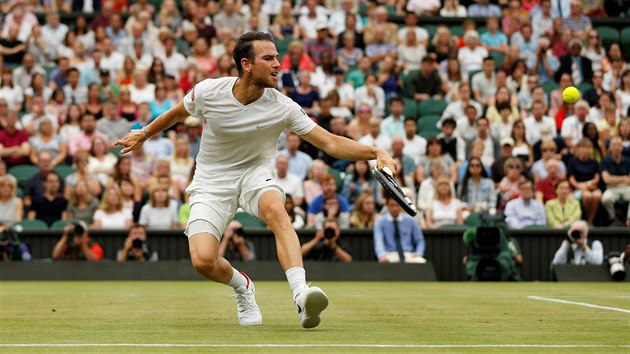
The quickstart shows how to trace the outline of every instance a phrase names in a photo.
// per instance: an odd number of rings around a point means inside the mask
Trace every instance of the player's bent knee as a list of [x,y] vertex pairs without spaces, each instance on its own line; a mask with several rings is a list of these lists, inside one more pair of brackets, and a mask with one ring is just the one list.
[[285,222],[289,220],[287,212],[282,203],[276,201],[269,203],[263,207],[260,211],[261,216],[266,223],[271,226],[271,225]]
[[208,255],[200,254],[196,252],[191,252],[191,259],[193,267],[198,271],[203,273],[207,272],[211,272],[216,267],[217,263],[217,259],[214,259]]

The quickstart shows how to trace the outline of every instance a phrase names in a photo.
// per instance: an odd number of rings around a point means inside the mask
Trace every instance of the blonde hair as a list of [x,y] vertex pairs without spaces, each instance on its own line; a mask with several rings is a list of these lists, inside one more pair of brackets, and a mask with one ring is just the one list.
[[163,191],[166,193],[166,197],[165,204],[162,208],[168,208],[170,204],[170,198],[168,188],[163,186],[157,185],[155,185],[151,190],[149,195],[150,203],[151,207],[155,208],[159,207],[155,198],[155,193],[159,191]]
[[[98,208],[109,214],[110,213],[121,211],[123,208],[123,201],[122,194],[120,188],[114,184],[108,188],[107,188],[102,198],[102,202]],[[118,205],[113,205],[109,203],[109,197],[111,193],[115,193],[118,198]]]
[[0,186],[7,185],[11,188],[11,197],[16,197],[17,191],[17,184],[15,180],[13,179],[8,175],[3,175],[5,176],[0,176]]
[[315,178],[314,173],[315,168],[317,167],[321,167],[323,168],[322,177],[327,173],[328,167],[324,161],[319,159],[317,159],[312,162],[307,174],[307,179],[311,180]]
[[450,187],[450,181],[448,177],[443,175],[439,177],[438,177],[436,181],[436,189],[434,197],[435,200],[439,199],[439,195],[437,190],[437,186],[442,185],[440,184],[445,184],[449,186],[447,193],[449,199],[453,197],[451,188]]
[[368,228],[372,227],[376,218],[376,213],[374,210],[371,214],[367,214],[363,212],[362,207],[365,202],[369,198],[375,199],[370,191],[363,191],[359,196],[355,202],[354,207],[353,214],[352,212],[350,223],[355,226],[361,228]]
[[[275,20],[279,25],[283,26],[289,24],[294,24],[295,22],[295,18],[291,15],[285,18],[282,14],[282,9],[281,9],[275,18]],[[281,6],[282,8],[287,7],[290,9],[292,8],[291,2],[289,1],[283,1]]]

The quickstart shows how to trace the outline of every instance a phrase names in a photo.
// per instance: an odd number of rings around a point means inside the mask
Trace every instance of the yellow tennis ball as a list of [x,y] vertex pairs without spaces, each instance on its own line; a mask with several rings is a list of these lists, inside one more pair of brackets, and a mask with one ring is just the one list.
[[572,86],[565,88],[562,94],[563,100],[567,103],[574,103],[578,101],[580,97],[580,93],[576,87]]

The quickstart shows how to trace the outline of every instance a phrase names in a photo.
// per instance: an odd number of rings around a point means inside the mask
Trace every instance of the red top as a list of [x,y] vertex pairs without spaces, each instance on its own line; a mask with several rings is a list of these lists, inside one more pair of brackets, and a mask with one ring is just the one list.
[[[5,130],[0,131],[0,145],[5,148],[12,147],[18,147],[24,143],[29,141],[29,137],[28,133],[22,130],[17,130],[11,135],[6,128]],[[4,159],[7,164],[12,166],[15,165],[30,163],[27,156],[19,157],[8,156],[4,158]]]

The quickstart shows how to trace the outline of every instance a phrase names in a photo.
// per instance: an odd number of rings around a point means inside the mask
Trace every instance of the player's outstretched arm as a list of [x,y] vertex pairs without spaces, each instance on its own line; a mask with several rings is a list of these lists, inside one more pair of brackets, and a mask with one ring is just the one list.
[[136,129],[132,130],[123,138],[117,141],[113,146],[121,146],[125,147],[121,151],[122,154],[132,151],[140,147],[149,137],[170,127],[179,121],[184,119],[190,115],[184,107],[183,101],[181,101],[176,105],[161,115],[146,126],[145,132]]
[[350,139],[330,133],[320,126],[316,126],[313,130],[301,137],[321,150],[334,157],[339,159],[356,161],[359,160],[377,160],[377,166],[381,168],[388,167],[395,173],[396,169],[395,163],[388,152],[382,149],[362,144]]

